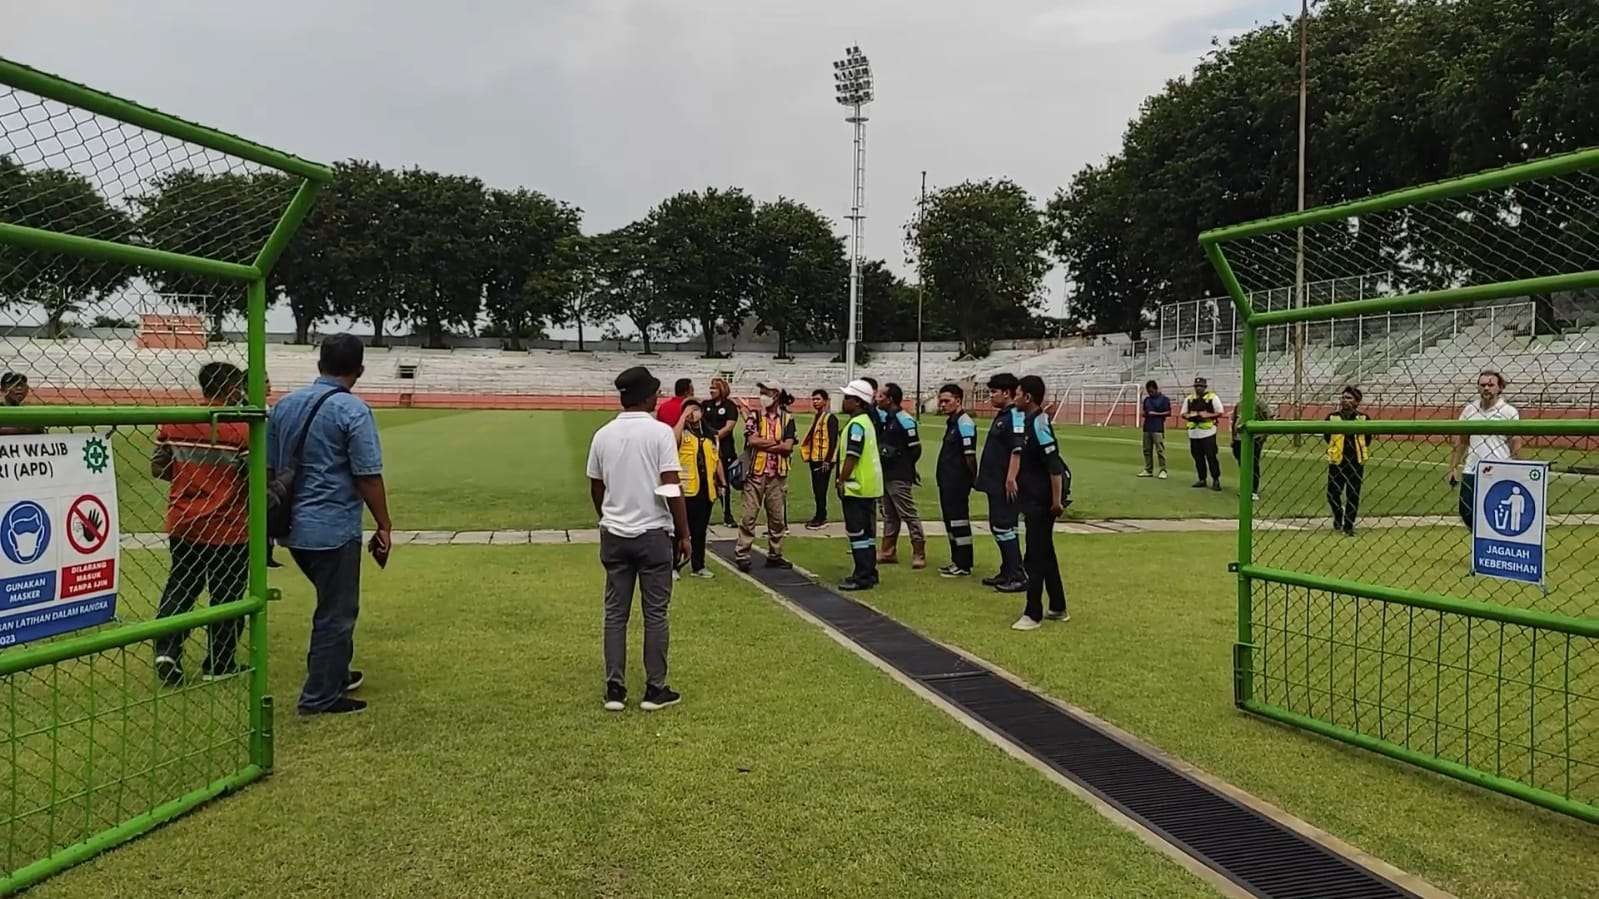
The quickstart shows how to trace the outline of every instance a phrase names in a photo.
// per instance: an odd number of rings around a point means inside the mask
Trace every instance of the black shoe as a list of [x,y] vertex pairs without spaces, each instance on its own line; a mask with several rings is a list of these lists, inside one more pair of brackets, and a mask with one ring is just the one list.
[[1335,520],[1332,525],[1334,531],[1340,531],[1345,530],[1345,526],[1342,522]]
[[837,589],[847,592],[852,592],[872,589],[876,584],[875,579],[867,578],[859,578],[852,576],[843,580],[837,585]]
[[940,576],[946,578],[962,578],[971,576],[971,571],[952,564],[939,570]]
[[735,565],[740,572],[747,573],[751,571],[751,561],[748,559],[739,559],[735,561]]
[[1004,573],[1000,572],[992,576],[986,577],[981,579],[981,583],[985,586],[992,587],[996,586],[1009,580]]
[[236,675],[247,669],[233,662],[222,665],[205,664],[202,669],[202,680],[207,681],[215,681]]
[[361,688],[364,684],[364,674],[361,670],[351,669],[347,673],[346,682],[344,688],[345,693],[353,692]]
[[1346,537],[1355,537],[1355,528],[1352,526],[1348,526],[1343,529],[1343,531]]
[[605,696],[603,707],[606,711],[619,712],[625,710],[627,692],[625,686],[619,683],[607,682],[605,690]]
[[266,564],[269,569],[276,569],[284,567],[282,563],[269,556]]
[[678,703],[681,699],[681,695],[668,687],[647,687],[644,698],[640,704],[641,709],[648,711],[656,711]]
[[1070,620],[1069,611],[1065,610],[1056,611],[1052,610],[1045,613],[1045,619],[1049,620],[1066,622]]
[[332,715],[356,713],[363,711],[367,708],[367,702],[346,696],[342,696],[328,707],[323,709],[300,709],[299,713],[304,716],[327,714]]
[[184,674],[178,661],[168,656],[158,656],[155,662],[155,669],[158,679],[165,685],[171,687],[181,686],[184,681]]
[[818,530],[823,528],[827,525],[825,520],[813,520],[805,523],[804,527],[809,530]]
[[998,593],[1011,594],[1025,593],[1028,587],[1026,580],[1019,580],[1005,581],[995,585],[994,588]]
[[1204,480],[1199,480],[1191,485],[1192,488],[1201,489],[1207,487],[1207,482]]
[[736,526],[735,521],[730,517],[728,517],[723,519],[722,526],[725,527],[731,528]]
[[1222,490],[1222,483],[1218,480],[1211,484],[1211,489],[1218,492]]
[[782,557],[768,556],[765,562],[765,567],[774,569],[785,570],[790,570],[794,568],[793,563]]

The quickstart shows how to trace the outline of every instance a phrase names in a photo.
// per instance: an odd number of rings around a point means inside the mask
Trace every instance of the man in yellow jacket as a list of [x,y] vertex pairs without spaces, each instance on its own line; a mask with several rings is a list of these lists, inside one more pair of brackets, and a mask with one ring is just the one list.
[[815,503],[815,514],[804,526],[810,530],[821,529],[827,522],[827,497],[832,488],[831,476],[839,433],[838,417],[831,411],[829,394],[824,388],[812,391],[811,402],[814,414],[810,427],[800,445],[801,458],[808,464]]
[[[1328,471],[1326,488],[1334,529],[1342,531],[1346,536],[1354,536],[1366,461],[1369,457],[1371,434],[1326,434]],[[1369,420],[1369,416],[1358,408],[1364,396],[1359,388],[1352,385],[1344,387],[1340,399],[1340,409],[1327,416],[1327,420],[1362,421]]]

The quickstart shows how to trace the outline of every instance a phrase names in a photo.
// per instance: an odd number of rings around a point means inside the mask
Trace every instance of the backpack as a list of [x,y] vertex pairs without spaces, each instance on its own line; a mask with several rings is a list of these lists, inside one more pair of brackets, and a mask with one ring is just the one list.
[[296,439],[293,450],[282,468],[273,471],[267,480],[267,532],[269,537],[279,539],[286,537],[292,528],[292,508],[298,481],[298,470],[303,460],[304,448],[310,428],[323,404],[334,394],[350,392],[345,388],[339,387],[325,393],[315,401]]

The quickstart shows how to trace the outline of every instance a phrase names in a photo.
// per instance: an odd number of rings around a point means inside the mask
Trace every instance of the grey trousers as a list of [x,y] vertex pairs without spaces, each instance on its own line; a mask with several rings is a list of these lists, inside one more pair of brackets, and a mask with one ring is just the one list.
[[1167,463],[1165,449],[1165,432],[1153,432],[1143,431],[1142,436],[1142,449],[1144,461],[1144,471],[1149,472],[1154,471],[1155,456],[1158,454],[1159,471],[1167,471]]
[[897,538],[902,524],[908,529],[912,542],[919,544],[925,540],[924,531],[918,512],[914,496],[914,484],[910,481],[886,481],[884,495],[882,499],[883,537],[885,541]]
[[640,592],[644,626],[643,652],[647,686],[666,687],[669,636],[668,611],[672,591],[673,549],[671,536],[664,530],[654,530],[633,538],[621,537],[601,529],[600,558],[606,574],[604,598],[604,626],[603,645],[606,682],[625,684],[628,625],[636,580]]

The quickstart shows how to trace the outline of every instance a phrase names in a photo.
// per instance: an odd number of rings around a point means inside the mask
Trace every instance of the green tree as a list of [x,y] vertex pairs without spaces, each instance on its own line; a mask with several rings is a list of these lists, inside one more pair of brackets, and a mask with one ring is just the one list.
[[523,335],[542,331],[542,321],[559,312],[559,305],[547,291],[538,290],[535,276],[555,265],[558,242],[579,234],[580,210],[536,192],[519,190],[488,190],[483,225],[487,236],[486,255],[489,263],[484,286],[485,308],[498,333],[505,335],[511,349],[521,350]]
[[[248,174],[235,172],[213,174],[184,169],[157,176],[148,183],[149,192],[131,198],[138,213],[136,229],[141,243],[154,248],[228,262],[250,264],[265,244],[289,199],[290,182],[277,173]],[[238,284],[167,269],[153,269],[144,273],[144,279],[168,300],[208,318],[212,337],[220,337],[227,317],[246,313],[247,292]]]
[[429,347],[442,348],[446,332],[473,329],[482,310],[485,283],[492,266],[486,225],[484,185],[476,178],[412,168],[399,173],[397,186],[401,201],[395,219],[407,249],[395,268],[403,316],[421,328]]
[[680,332],[681,322],[669,318],[664,300],[653,279],[652,255],[658,251],[652,228],[648,221],[640,221],[596,237],[593,241],[593,260],[596,295],[592,312],[595,318],[627,318],[637,330],[645,353],[652,353],[652,341],[655,336],[673,336]]
[[761,204],[754,216],[752,248],[755,266],[751,311],[758,317],[757,333],[775,332],[778,338],[778,358],[787,358],[791,341],[828,343],[847,329],[848,264],[842,239],[834,234],[830,221],[809,207],[782,197],[775,202]]
[[585,349],[585,323],[593,323],[603,319],[601,290],[596,238],[573,233],[558,240],[549,266],[532,274],[528,282],[528,289],[540,297],[539,302],[554,310],[550,317],[551,323],[576,326],[579,352]]
[[736,335],[747,311],[758,273],[754,254],[755,208],[752,199],[741,190],[708,188],[701,192],[682,192],[660,203],[647,217],[657,248],[651,255],[650,276],[663,301],[667,320],[692,322],[701,328],[707,357],[715,356],[715,336],[719,330]]
[[1151,299],[1150,274],[1142,248],[1127,239],[1132,227],[1129,204],[1133,188],[1119,159],[1112,159],[1104,165],[1084,167],[1068,188],[1057,192],[1045,208],[1045,220],[1054,253],[1066,268],[1067,277],[1076,287],[1072,321],[1064,325],[1092,326],[1095,331],[1129,331],[1135,341],[1139,338],[1147,302]]
[[907,233],[917,254],[930,299],[937,303],[955,326],[965,354],[982,355],[993,337],[1006,332],[1008,323],[1028,316],[1039,304],[1042,281],[1051,264],[1045,253],[1049,241],[1040,213],[1029,194],[1008,179],[963,182],[937,191],[928,198],[925,217],[908,223]]
[[[56,169],[26,170],[0,153],[0,216],[12,224],[124,243],[131,239],[133,228],[130,217],[114,207],[80,174]],[[126,285],[132,274],[130,268],[112,263],[94,262],[58,253],[36,252],[0,242],[0,306],[37,306],[45,313],[48,338],[64,336],[66,315],[78,312],[84,304],[114,295]]]

